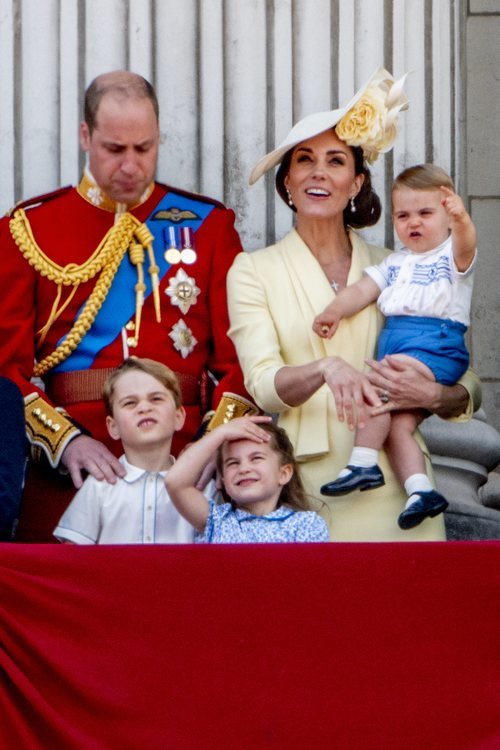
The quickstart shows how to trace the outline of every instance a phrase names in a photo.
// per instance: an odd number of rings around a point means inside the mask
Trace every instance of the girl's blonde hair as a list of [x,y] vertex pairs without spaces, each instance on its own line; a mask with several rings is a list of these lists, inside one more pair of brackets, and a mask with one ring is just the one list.
[[[280,466],[288,464],[292,466],[293,473],[289,482],[283,486],[278,500],[277,507],[286,506],[298,511],[304,511],[311,510],[311,506],[305,491],[300,474],[299,468],[290,439],[284,429],[272,423],[263,423],[258,426],[271,435],[271,439],[269,443],[270,448],[279,455]],[[224,444],[217,450],[217,467],[220,474],[223,478],[222,455]],[[227,494],[223,488],[224,499],[228,502],[233,502]]]

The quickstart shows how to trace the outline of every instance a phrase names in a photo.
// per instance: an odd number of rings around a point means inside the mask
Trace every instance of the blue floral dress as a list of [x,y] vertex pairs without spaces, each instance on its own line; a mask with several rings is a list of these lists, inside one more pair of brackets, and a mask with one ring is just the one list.
[[209,513],[204,533],[197,534],[195,541],[199,543],[272,543],[295,542],[329,542],[329,535],[328,528],[325,522],[317,513],[310,511],[295,511],[288,507],[283,506],[264,516],[256,516],[239,508],[234,509],[230,503],[217,504],[211,499]]

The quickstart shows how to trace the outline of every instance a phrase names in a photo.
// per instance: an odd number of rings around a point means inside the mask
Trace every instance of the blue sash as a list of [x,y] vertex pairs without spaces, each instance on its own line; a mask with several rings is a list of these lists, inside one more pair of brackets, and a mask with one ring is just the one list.
[[[137,282],[137,269],[131,262],[127,251],[120,265],[107,296],[93,323],[91,328],[71,355],[57,367],[53,368],[52,372],[66,372],[89,369],[98,353],[116,339],[118,333],[134,315],[136,300],[134,287]],[[195,233],[214,208],[213,204],[180,194],[170,190],[157,205],[145,223],[154,236],[153,247],[161,281],[171,266],[164,257],[169,227],[190,227]],[[148,272],[148,264],[146,259],[144,273],[146,289],[144,296],[145,300],[152,292],[151,278]],[[62,343],[64,336],[58,343]],[[80,314],[81,308],[75,318]]]

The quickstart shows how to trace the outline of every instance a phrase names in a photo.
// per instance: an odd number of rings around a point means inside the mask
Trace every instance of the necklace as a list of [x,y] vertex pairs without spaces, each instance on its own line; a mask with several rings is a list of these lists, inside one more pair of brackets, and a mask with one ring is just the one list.
[[326,277],[332,289],[336,294],[346,285],[351,263],[352,251],[350,240],[347,234],[344,241],[340,236],[338,243],[334,243],[333,247],[330,245],[321,244],[316,247],[313,241],[310,246],[311,251]]

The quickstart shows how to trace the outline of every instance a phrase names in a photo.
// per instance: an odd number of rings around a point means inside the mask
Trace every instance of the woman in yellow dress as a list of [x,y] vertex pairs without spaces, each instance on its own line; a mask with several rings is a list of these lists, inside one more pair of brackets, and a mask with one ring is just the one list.
[[[389,251],[366,243],[355,229],[375,224],[380,215],[380,201],[372,189],[368,165],[382,152],[389,150],[395,138],[398,111],[407,107],[402,81],[395,82],[388,72],[380,68],[344,108],[308,116],[296,124],[282,144],[258,162],[250,178],[251,185],[269,169],[280,163],[275,179],[278,192],[296,214],[296,227],[277,244],[252,253],[238,255],[228,275],[229,334],[236,347],[245,378],[246,387],[262,410],[278,414],[278,423],[287,430],[299,461],[306,488],[330,527],[331,539],[340,541],[443,540],[445,536],[443,515],[427,520],[414,529],[402,531],[396,523],[407,497],[383,454],[380,463],[386,482],[383,487],[333,498],[322,497],[318,489],[345,466],[353,448],[353,429],[370,406],[383,410],[420,407],[443,416],[468,419],[478,405],[481,391],[476,377],[469,371],[456,386],[431,385],[413,371],[372,361],[382,318],[373,304],[351,318],[343,320],[332,340],[321,338],[311,329],[314,318],[331,300],[336,291],[358,280],[367,266],[379,263]],[[374,368],[367,374],[367,359]]]

